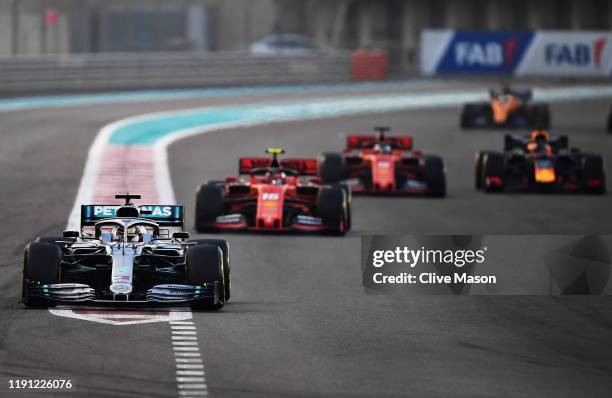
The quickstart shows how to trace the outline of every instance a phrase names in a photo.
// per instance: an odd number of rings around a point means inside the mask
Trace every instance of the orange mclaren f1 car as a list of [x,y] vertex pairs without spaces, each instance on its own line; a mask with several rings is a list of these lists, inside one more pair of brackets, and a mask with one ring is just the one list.
[[576,148],[569,148],[569,141],[567,136],[560,136],[552,139],[547,132],[542,130],[536,130],[529,136],[505,135],[505,141],[504,152],[484,151],[476,153],[476,161],[475,184],[477,189],[487,192],[498,192],[502,191],[519,192],[533,191],[538,192],[580,192],[594,194],[604,194],[606,189],[605,168],[603,156],[582,152]]
[[339,184],[331,185],[322,185],[316,176],[317,166],[316,159],[278,158],[285,151],[275,148],[270,148],[265,152],[273,156],[244,158],[239,159],[239,176],[231,176],[222,181],[212,181],[202,185],[196,190],[195,227],[198,232],[209,232],[237,230],[272,232],[313,232],[343,235],[350,229],[351,218],[350,207],[350,189]]
[[444,161],[441,157],[434,155],[424,155],[421,151],[413,149],[413,139],[409,136],[390,136],[386,134],[390,129],[386,127],[376,127],[376,135],[348,135],[346,143],[346,147],[342,153],[324,153],[319,156],[318,163],[318,173],[323,183],[329,184],[340,183],[350,186],[353,193],[380,194],[418,194],[442,197],[446,195],[446,178]]
[[531,90],[521,91],[515,91],[506,87],[501,90],[490,90],[490,100],[485,102],[471,103],[464,104],[461,114],[460,124],[461,128],[475,128],[479,127],[490,128],[549,128],[551,121],[549,108],[547,104],[531,104],[532,93]]

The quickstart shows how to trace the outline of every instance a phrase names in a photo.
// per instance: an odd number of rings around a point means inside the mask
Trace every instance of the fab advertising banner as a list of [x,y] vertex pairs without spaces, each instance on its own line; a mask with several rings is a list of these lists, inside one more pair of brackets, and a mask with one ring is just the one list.
[[612,76],[612,32],[604,31],[545,31],[523,32],[497,32],[434,30],[423,30],[421,37],[421,72],[425,75],[462,74],[481,75],[489,74],[527,76],[575,76],[608,77]]

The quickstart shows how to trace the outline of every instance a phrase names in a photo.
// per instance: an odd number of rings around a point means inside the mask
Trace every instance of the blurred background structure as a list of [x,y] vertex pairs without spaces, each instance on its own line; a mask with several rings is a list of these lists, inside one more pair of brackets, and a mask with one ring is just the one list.
[[414,74],[418,65],[420,36],[423,29],[486,30],[532,31],[537,30],[612,31],[612,1],[608,0],[303,0],[1,0],[0,5],[0,57],[45,56],[51,54],[76,54],[181,52],[201,55],[213,52],[246,51],[252,43],[270,35],[290,33],[306,37],[326,48],[350,50],[372,48],[383,50],[387,55],[389,70],[397,75]]
[[0,4],[0,55],[60,53],[117,52],[235,50],[247,48],[249,44],[273,33],[292,33],[311,37],[316,41],[332,47],[349,49],[375,47],[389,51],[393,64],[411,65],[418,51],[419,31],[423,28],[439,28],[481,30],[534,30],[538,29],[573,30],[612,30],[612,3],[608,0],[320,0],[3,0]]

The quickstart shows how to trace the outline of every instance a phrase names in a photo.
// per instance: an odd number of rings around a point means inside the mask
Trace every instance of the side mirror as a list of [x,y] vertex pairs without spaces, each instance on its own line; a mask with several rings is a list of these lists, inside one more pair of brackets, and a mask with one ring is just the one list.
[[229,183],[234,182],[236,182],[238,180],[236,176],[227,176],[225,179],[225,181]]
[[176,232],[172,234],[174,240],[175,239],[179,239],[184,240],[189,238],[189,233],[187,232]]
[[63,232],[63,237],[70,238],[77,238],[80,236],[80,232],[78,231],[74,231],[68,230]]

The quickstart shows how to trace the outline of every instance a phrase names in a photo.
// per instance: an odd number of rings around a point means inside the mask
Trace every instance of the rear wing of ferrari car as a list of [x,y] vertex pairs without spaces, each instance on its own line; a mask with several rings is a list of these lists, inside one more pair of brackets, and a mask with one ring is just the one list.
[[[294,170],[300,175],[307,176],[313,176],[317,175],[317,159],[290,158],[286,158],[279,160],[279,167]],[[274,159],[262,157],[239,158],[239,174],[248,174],[258,168],[271,167]]]
[[[347,149],[370,149],[380,142],[379,137],[372,135],[348,135],[346,142]],[[413,146],[413,138],[410,136],[385,136],[383,142],[389,145],[394,149],[403,150],[411,150]]]
[[[146,219],[155,222],[160,226],[171,227],[184,227],[184,207],[176,205],[140,205],[136,207],[140,210],[140,218]],[[116,218],[116,213],[119,205],[90,204],[81,206],[81,228],[94,225],[98,222],[105,219]]]

